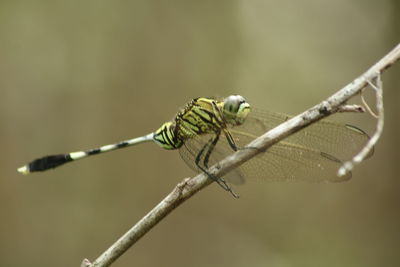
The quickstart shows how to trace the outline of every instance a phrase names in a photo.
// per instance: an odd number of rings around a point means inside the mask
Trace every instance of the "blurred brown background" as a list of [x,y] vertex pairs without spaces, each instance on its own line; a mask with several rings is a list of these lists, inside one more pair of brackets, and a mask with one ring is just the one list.
[[[84,257],[93,260],[166,195],[180,180],[193,174],[175,151],[165,151],[150,143],[70,164],[53,171],[26,176],[18,175],[16,168],[34,158],[42,155],[86,149],[145,134],[154,130],[193,97],[241,94],[255,107],[294,114],[302,111],[324,99],[359,75],[399,42],[399,2],[394,0],[370,1],[294,1],[35,1],[2,1],[0,5],[0,145],[1,149],[0,206],[1,211],[0,266],[78,266]],[[400,260],[399,129],[399,100],[400,68],[399,63],[384,73],[386,120],[385,130],[373,157],[355,170],[352,181],[340,184],[313,184],[251,183],[236,189],[242,197],[237,201],[215,185],[210,186],[174,212],[116,262],[114,266],[364,266],[398,266]],[[331,119],[350,121],[372,133],[375,121],[368,115],[341,115]]]

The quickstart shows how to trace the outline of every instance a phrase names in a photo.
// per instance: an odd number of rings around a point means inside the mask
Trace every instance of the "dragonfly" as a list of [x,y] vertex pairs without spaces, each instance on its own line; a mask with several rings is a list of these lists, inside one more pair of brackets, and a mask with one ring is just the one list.
[[246,145],[262,134],[291,118],[289,115],[255,109],[241,95],[232,95],[220,100],[202,97],[192,99],[179,111],[171,121],[166,122],[155,131],[143,136],[87,150],[41,157],[17,169],[22,174],[48,170],[70,162],[106,152],[148,142],[154,142],[164,149],[171,150],[178,150],[185,163],[195,171],[204,173],[211,179],[216,182],[225,190],[231,193],[235,197],[239,196],[232,190],[231,185],[243,184],[248,178],[261,180],[284,181],[339,182],[349,180],[352,176],[351,172],[341,177],[336,176],[336,171],[344,161],[349,159],[368,142],[369,138],[367,133],[355,126],[324,120],[317,122],[277,143],[230,172],[224,177],[216,177],[210,173],[208,169],[230,154],[241,149],[253,149]]

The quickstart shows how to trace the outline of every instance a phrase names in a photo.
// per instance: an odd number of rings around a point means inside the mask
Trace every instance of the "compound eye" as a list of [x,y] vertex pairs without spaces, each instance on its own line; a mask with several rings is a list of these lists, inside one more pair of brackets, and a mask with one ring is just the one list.
[[229,112],[232,113],[237,113],[239,110],[241,104],[246,102],[244,98],[242,96],[238,95],[232,95],[224,99],[224,109]]

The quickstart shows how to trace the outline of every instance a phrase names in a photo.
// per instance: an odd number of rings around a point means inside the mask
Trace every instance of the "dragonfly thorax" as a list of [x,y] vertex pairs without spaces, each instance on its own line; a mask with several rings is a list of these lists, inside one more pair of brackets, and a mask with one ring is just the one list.
[[154,134],[153,138],[156,143],[165,149],[178,149],[184,144],[186,140],[205,134],[218,134],[222,131],[226,131],[227,126],[234,126],[243,124],[250,111],[250,106],[241,95],[233,95],[226,98],[221,102],[211,98],[196,98],[190,101],[175,117],[172,121],[164,123]]

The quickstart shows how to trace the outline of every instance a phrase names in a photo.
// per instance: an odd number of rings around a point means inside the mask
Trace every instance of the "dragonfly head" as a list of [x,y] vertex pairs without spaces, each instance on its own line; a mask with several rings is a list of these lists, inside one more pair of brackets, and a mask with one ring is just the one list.
[[224,104],[223,109],[223,113],[225,118],[227,122],[233,125],[239,125],[243,124],[250,111],[250,106],[249,104],[242,96],[238,95],[233,95],[226,97],[223,102]]

